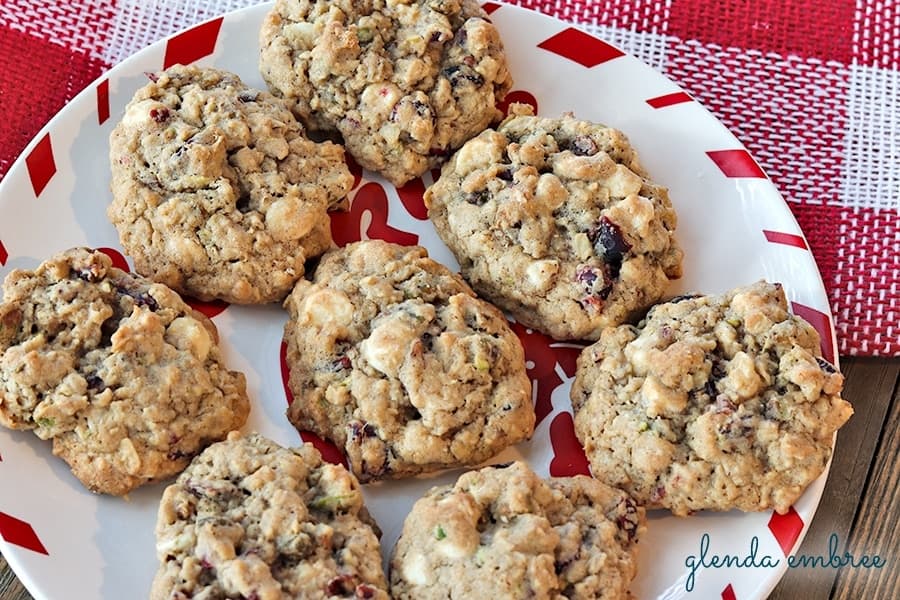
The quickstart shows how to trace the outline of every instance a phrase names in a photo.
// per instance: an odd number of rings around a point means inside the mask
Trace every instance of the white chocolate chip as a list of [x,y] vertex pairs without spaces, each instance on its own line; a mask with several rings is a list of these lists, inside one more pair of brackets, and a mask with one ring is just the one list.
[[196,319],[185,317],[180,317],[173,320],[168,327],[165,334],[165,341],[179,349],[189,352],[201,362],[205,361],[209,354],[212,345],[212,341],[208,332]]
[[530,263],[526,270],[526,275],[530,286],[538,291],[543,291],[548,289],[552,284],[556,275],[559,270],[559,265],[557,261],[553,260],[540,260]]
[[294,194],[282,198],[273,203],[268,209],[265,216],[266,227],[272,234],[275,239],[281,241],[300,239],[311,231],[319,215],[316,203],[310,203]]
[[354,309],[353,305],[346,295],[339,291],[326,288],[323,288],[308,295],[301,309],[305,322],[314,326],[321,327],[331,324],[347,324],[351,322]]
[[420,552],[409,556],[402,564],[403,578],[407,581],[414,585],[424,586],[429,584],[429,569],[428,560]]

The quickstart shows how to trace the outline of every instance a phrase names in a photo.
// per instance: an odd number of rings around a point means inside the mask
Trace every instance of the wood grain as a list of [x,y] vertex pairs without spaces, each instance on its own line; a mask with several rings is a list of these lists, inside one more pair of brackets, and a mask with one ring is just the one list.
[[32,596],[28,593],[10,569],[4,557],[0,554],[0,600],[33,600]]
[[[797,553],[812,556],[827,555],[829,539],[832,533],[836,534],[842,547],[849,538],[872,466],[877,445],[886,420],[890,401],[900,377],[900,368],[896,359],[842,358],[841,369],[845,376],[844,397],[853,405],[855,413],[839,433],[828,480],[814,520]],[[818,568],[795,568],[788,571],[770,596],[770,600],[793,600],[797,598],[829,598],[839,570]]]
[[873,470],[868,480],[847,549],[857,558],[864,554],[878,554],[888,562],[882,569],[843,568],[838,575],[832,598],[836,600],[854,600],[862,598],[900,598],[900,570],[897,562],[900,558],[900,494],[900,464],[896,461],[900,452],[900,384],[893,393],[889,417],[883,431],[874,460]]

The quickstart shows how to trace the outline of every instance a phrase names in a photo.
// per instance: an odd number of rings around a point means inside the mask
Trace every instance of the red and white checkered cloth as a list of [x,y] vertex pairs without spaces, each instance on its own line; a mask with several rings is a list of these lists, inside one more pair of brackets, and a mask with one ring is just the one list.
[[[517,4],[568,20],[617,45],[666,74],[716,114],[749,149],[784,195],[807,237],[822,274],[835,316],[840,354],[900,356],[900,34],[900,5],[890,0],[548,0],[512,0]],[[67,101],[108,68],[161,37],[208,18],[256,2],[252,0],[2,0],[0,11],[0,178],[32,137]]]

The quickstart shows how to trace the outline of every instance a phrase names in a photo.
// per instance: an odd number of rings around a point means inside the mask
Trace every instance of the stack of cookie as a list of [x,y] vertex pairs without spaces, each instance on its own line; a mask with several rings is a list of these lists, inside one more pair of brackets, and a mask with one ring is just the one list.
[[[653,182],[624,133],[568,114],[548,119],[512,104],[504,121],[497,105],[513,85],[498,33],[475,0],[357,2],[278,0],[261,28],[260,70],[271,91],[251,90],[234,73],[179,65],[156,74],[133,98],[110,138],[113,200],[107,211],[139,276],[116,269],[104,253],[74,248],[33,270],[10,274],[0,310],[0,423],[37,432],[92,491],[122,495],[139,485],[182,473],[163,495],[157,525],[159,568],[152,598],[499,598],[626,598],[635,573],[635,549],[646,526],[645,509],[664,508],[679,516],[700,510],[787,510],[827,465],[833,434],[853,412],[840,395],[842,376],[820,356],[817,332],[789,311],[780,285],[761,282],[717,296],[681,297],[659,305],[682,268],[682,252],[674,236],[677,220],[666,187]],[[414,506],[391,557],[389,578],[381,570],[378,528],[364,507],[360,484],[479,464],[533,435],[535,415],[523,349],[502,311],[557,340],[588,340],[571,393],[577,436],[587,452],[594,477],[540,479],[524,462],[467,472],[454,485],[434,488]],[[245,304],[282,302],[290,317],[284,330],[293,401],[286,416],[298,430],[313,431],[344,450],[348,467],[326,464],[311,445],[289,450],[255,434],[239,435],[250,411],[243,374],[225,369],[212,322],[178,296]],[[441,166],[441,177],[424,193],[428,216],[462,268],[460,276],[428,257],[424,249],[371,240],[335,248],[329,212],[344,209],[353,181],[343,153],[398,186]]]

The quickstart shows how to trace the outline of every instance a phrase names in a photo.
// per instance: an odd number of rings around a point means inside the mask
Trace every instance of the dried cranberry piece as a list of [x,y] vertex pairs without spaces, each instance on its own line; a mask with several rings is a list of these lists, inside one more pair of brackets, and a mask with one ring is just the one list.
[[450,154],[450,150],[436,147],[429,149],[429,156],[445,157]]
[[571,151],[575,154],[581,156],[588,156],[596,154],[599,150],[599,148],[592,138],[586,135],[576,137],[572,142]]
[[132,298],[136,305],[145,307],[152,311],[158,310],[159,306],[157,301],[147,291],[139,291],[131,289],[122,285],[117,285],[117,291],[122,294]]
[[613,278],[610,272],[608,265],[601,267],[595,267],[583,265],[576,269],[575,280],[583,284],[585,292],[590,296],[581,300],[583,307],[589,305],[598,310],[602,310],[603,302],[601,301],[608,299],[613,287]]
[[576,269],[576,281],[583,283],[589,292],[598,278],[598,271],[596,268],[588,266],[581,266]]
[[371,424],[355,421],[350,424],[351,434],[353,441],[374,437],[377,435],[377,431]]
[[490,193],[486,190],[482,189],[468,194],[464,198],[467,203],[472,204],[478,206],[485,204],[490,197]]
[[159,307],[157,301],[151,296],[147,293],[141,293],[134,296],[135,303],[140,306],[144,306],[152,311],[156,311]]
[[335,371],[344,370],[350,369],[352,365],[351,361],[349,357],[344,355],[332,361],[332,366]]
[[511,182],[513,181],[514,177],[512,168],[507,168],[505,169],[497,170],[496,177],[504,181]]
[[484,82],[484,78],[467,65],[453,65],[442,70],[442,75],[448,79],[453,87],[458,87],[468,83],[477,86],[481,86]]
[[149,115],[154,121],[158,123],[162,123],[169,119],[170,113],[168,109],[164,107],[160,108],[154,108],[149,111]]
[[376,590],[372,587],[366,584],[359,584],[356,589],[356,598],[363,599],[369,599],[374,598],[376,594]]
[[629,498],[623,498],[620,504],[620,513],[616,520],[618,527],[626,533],[629,542],[636,538],[638,526],[637,508],[634,502]]
[[588,233],[589,238],[593,241],[595,248],[607,263],[616,263],[620,266],[625,253],[627,253],[632,247],[625,238],[619,226],[613,222],[608,217],[602,216],[598,226],[594,231]]
[[327,584],[326,589],[327,593],[332,596],[339,595],[347,595],[355,592],[356,585],[353,576],[345,573],[334,578]]

